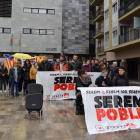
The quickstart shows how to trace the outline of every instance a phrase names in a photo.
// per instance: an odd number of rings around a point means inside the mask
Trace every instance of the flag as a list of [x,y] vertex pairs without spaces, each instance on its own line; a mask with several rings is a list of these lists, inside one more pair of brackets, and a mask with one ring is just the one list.
[[15,58],[12,56],[10,56],[6,54],[5,57],[6,64],[8,71],[9,74],[10,68],[14,67],[13,66],[13,63],[16,62],[17,62],[17,58]]
[[40,63],[43,59],[45,57],[43,56],[35,56],[36,58],[36,62]]
[[14,44],[13,43],[13,35],[11,35],[10,45]]
[[19,43],[19,47],[21,44],[21,36],[20,34]]

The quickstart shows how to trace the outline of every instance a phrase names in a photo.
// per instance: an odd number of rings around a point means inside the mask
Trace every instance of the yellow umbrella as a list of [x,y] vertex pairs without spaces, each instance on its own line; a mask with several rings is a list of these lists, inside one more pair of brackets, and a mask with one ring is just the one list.
[[17,58],[24,59],[32,59],[32,57],[30,55],[21,53],[15,53],[13,56]]

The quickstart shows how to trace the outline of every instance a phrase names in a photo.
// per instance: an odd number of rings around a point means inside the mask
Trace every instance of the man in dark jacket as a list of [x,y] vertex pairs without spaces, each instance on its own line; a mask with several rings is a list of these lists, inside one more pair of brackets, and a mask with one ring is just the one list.
[[113,68],[111,70],[111,78],[112,80],[114,76],[118,75],[118,70],[117,63],[115,62],[113,62]]
[[114,77],[112,82],[113,84],[113,86],[129,86],[129,81],[127,77],[125,75],[125,68],[122,66],[120,66],[119,69],[119,74],[115,76]]
[[69,71],[79,71],[77,70],[81,69],[81,65],[78,60],[78,56],[76,54],[75,56],[74,54],[73,59],[69,64]]
[[95,63],[93,67],[94,72],[101,72],[101,68],[99,64],[99,60],[97,59],[95,59]]
[[40,63],[38,67],[38,71],[54,71],[52,63],[48,61],[48,58],[46,54],[44,57],[44,60]]
[[95,84],[99,87],[108,87],[112,86],[112,82],[111,81],[107,75],[108,75],[108,73],[107,69],[103,69],[102,72],[98,78],[96,79]]

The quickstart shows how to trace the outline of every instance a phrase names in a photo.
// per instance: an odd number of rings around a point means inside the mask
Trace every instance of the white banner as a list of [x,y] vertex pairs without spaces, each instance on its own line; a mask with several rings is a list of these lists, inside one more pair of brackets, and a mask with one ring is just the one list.
[[[53,71],[55,72],[37,72],[36,79],[36,83],[42,84],[43,86],[43,99],[46,100],[54,100],[71,99],[76,99],[75,93],[76,83],[77,73],[69,71],[65,72],[57,72]],[[91,79],[93,84],[94,84],[96,79],[100,74],[101,73],[97,73],[91,72],[87,74],[91,77]]]
[[110,132],[115,131],[123,130],[140,128],[140,87],[106,87],[98,88],[100,87],[96,87],[92,88],[79,88],[77,89],[81,90],[83,100],[85,111],[85,115],[86,123],[89,134],[94,134]]

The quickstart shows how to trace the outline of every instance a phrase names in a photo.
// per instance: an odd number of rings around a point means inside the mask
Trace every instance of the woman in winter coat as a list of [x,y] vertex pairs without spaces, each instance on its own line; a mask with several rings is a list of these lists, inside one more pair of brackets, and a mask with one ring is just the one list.
[[108,70],[107,69],[103,69],[102,72],[98,78],[96,79],[95,84],[99,87],[108,87],[112,86],[112,83],[110,79],[107,75],[108,75]]
[[4,90],[6,93],[6,89],[7,77],[8,70],[7,69],[4,65],[4,62],[1,62],[0,69],[0,93],[2,93],[2,87],[4,84]]
[[90,60],[86,59],[85,61],[85,65],[81,67],[83,68],[81,69],[84,69],[88,72],[94,72],[93,68],[90,64]]
[[34,62],[33,66],[30,70],[30,77],[31,83],[36,83],[36,75],[38,68],[38,63],[36,62]]
[[76,114],[75,112],[76,115],[83,114],[84,111],[83,110],[84,108],[83,107],[82,100],[81,91],[77,89],[79,87],[89,87],[92,83],[91,78],[87,75],[87,71],[84,69],[82,69],[78,71],[78,78],[76,79]]
[[29,59],[27,59],[24,63],[23,69],[24,73],[23,80],[24,78],[24,85],[26,93],[27,95],[27,87],[30,82],[30,71],[31,67],[32,67]]
[[14,88],[16,84],[16,96],[19,96],[18,92],[19,86],[19,81],[21,76],[21,72],[19,67],[17,66],[17,62],[14,62],[13,66],[14,67],[10,69],[9,76],[9,81],[11,84],[11,93],[14,98]]

